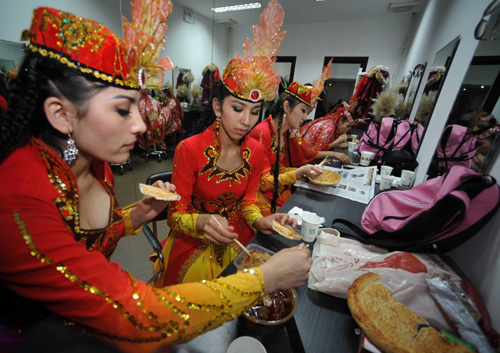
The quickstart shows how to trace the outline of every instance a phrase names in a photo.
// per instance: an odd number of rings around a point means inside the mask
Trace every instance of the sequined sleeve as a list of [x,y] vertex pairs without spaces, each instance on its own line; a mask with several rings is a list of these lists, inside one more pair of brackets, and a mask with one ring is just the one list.
[[[296,173],[295,168],[283,172],[279,174],[278,181],[279,181],[279,185],[284,186],[293,184],[297,181],[297,177]],[[263,193],[274,189],[274,177],[269,170],[267,173],[265,173],[260,183],[260,189]]]
[[177,285],[160,289],[136,280],[129,274],[121,270],[118,264],[108,262],[100,252],[89,252],[83,244],[74,240],[73,235],[63,224],[56,209],[48,203],[30,200],[29,206],[15,210],[6,207],[0,208],[0,220],[7,235],[0,250],[1,282],[21,296],[37,301],[56,314],[115,344],[125,352],[150,352],[163,345],[183,342],[214,328],[238,316],[262,296],[264,285],[262,274],[257,268],[231,276],[208,282]]
[[[173,231],[179,232],[197,238],[203,238],[203,233],[198,232],[196,228],[197,219],[200,214],[196,211],[192,205],[191,198],[193,194],[193,186],[196,182],[196,164],[193,157],[190,153],[189,149],[185,144],[183,140],[177,146],[174,157],[174,165],[172,178],[172,182],[176,187],[176,191],[182,198],[178,201],[170,202],[168,209],[168,224]],[[182,161],[182,168],[178,167],[179,161]]]
[[130,214],[131,210],[139,203],[137,202],[134,203],[123,208],[122,209],[122,215],[124,220],[125,228],[124,236],[135,235],[139,234],[142,230],[142,226],[136,229],[133,225]]

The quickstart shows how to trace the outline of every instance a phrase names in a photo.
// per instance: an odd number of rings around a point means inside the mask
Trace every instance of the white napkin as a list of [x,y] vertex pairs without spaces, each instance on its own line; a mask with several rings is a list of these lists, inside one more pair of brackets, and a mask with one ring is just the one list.
[[325,222],[325,218],[320,216],[315,213],[307,211],[305,211],[300,208],[296,206],[294,206],[288,213],[290,217],[297,219],[298,225],[301,225],[302,221],[302,215],[305,214],[311,214],[315,215],[321,219],[321,223],[323,223]]

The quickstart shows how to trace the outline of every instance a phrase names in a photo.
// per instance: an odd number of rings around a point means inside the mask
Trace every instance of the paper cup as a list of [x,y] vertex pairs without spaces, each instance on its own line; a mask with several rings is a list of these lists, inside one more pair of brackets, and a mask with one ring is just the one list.
[[370,163],[374,155],[374,153],[373,152],[363,151],[361,152],[360,165],[365,166],[369,166]]
[[393,177],[386,175],[382,175],[381,177],[379,190],[383,190],[390,189],[392,185],[393,179]]
[[340,233],[337,229],[331,228],[324,228],[320,229],[317,236],[317,240],[321,243],[330,245],[334,245],[337,244],[340,238]]
[[229,346],[226,353],[267,353],[266,349],[261,342],[254,338],[249,336],[241,336],[234,340]]
[[385,165],[381,166],[381,168],[380,175],[382,176],[386,175],[387,176],[391,175],[393,168],[393,167],[388,166]]
[[410,186],[412,183],[414,178],[414,174],[416,174],[412,171],[406,170],[402,170],[401,177],[401,184],[404,186]]
[[321,224],[321,218],[313,214],[304,214],[302,217],[301,233],[302,237],[305,242],[312,242],[315,240],[319,227]]
[[348,152],[354,152],[357,148],[357,144],[354,142],[349,142],[348,145]]

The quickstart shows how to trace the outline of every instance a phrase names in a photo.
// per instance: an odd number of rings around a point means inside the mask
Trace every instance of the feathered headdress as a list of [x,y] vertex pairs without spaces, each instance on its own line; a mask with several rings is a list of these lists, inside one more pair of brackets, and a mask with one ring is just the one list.
[[324,82],[331,77],[332,73],[331,70],[332,58],[328,63],[326,67],[325,66],[322,73],[314,82],[313,80],[313,85],[311,95],[311,104],[313,104],[317,100],[324,89]]
[[373,99],[373,104],[371,107],[371,113],[373,117],[375,122],[380,123],[382,118],[387,117],[394,116],[397,108],[401,103],[403,101],[403,97],[394,90],[390,89],[385,90],[377,94],[376,98]]
[[331,59],[326,67],[324,67],[322,74],[313,82],[313,86],[311,87],[306,86],[296,81],[292,82],[286,89],[285,92],[291,95],[309,107],[311,107],[318,98],[324,88],[324,81],[331,77],[331,64],[332,60]]
[[246,39],[243,45],[243,54],[237,52],[232,59],[224,69],[222,80],[226,88],[236,97],[253,102],[257,102],[263,100],[274,100],[280,83],[280,78],[273,66],[275,60],[275,56],[278,52],[278,48],[285,36],[286,31],[280,31],[284,18],[284,11],[277,0],[271,0],[267,7],[262,12],[260,18],[260,25],[253,25],[254,35],[254,40]]
[[168,56],[160,59],[161,52],[164,46],[165,38],[168,29],[167,20],[170,15],[173,8],[173,3],[169,0],[132,0],[132,24],[124,16],[123,23],[124,41],[128,44],[127,63],[131,68],[130,73],[131,79],[137,79],[141,88],[158,88],[162,86],[163,82],[163,73],[164,71],[173,69],[173,64]]

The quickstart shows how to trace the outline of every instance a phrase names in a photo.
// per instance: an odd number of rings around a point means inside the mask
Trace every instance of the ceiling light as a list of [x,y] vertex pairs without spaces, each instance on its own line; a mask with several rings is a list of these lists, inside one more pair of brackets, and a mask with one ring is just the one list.
[[221,7],[211,8],[211,10],[218,13],[225,12],[243,10],[254,9],[261,8],[261,3],[259,2],[255,2],[257,3],[250,3],[237,5],[225,6]]

